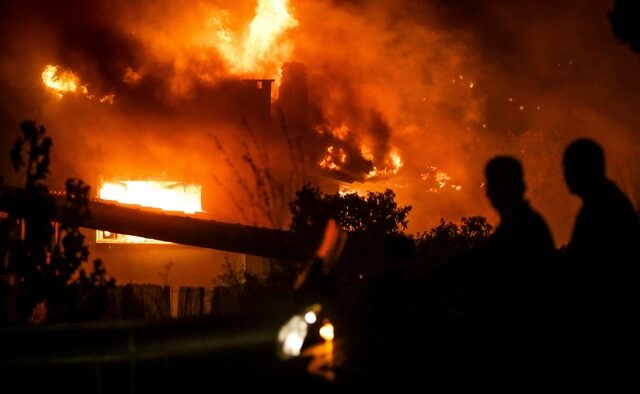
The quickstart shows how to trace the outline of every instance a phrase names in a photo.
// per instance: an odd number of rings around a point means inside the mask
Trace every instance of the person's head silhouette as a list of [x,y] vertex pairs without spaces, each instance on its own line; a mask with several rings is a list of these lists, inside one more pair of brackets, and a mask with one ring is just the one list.
[[571,192],[575,194],[583,197],[606,180],[604,152],[601,146],[594,141],[586,138],[581,138],[571,143],[565,151],[563,160],[565,180]]
[[509,156],[499,156],[490,160],[485,167],[486,185],[487,195],[491,203],[498,212],[502,214],[510,208],[522,202],[525,189],[522,167],[518,160]]

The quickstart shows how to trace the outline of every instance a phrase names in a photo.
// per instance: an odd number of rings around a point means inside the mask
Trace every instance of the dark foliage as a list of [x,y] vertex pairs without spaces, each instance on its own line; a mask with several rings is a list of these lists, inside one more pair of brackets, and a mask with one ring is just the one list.
[[[390,189],[381,192],[370,192],[364,197],[354,194],[323,194],[315,187],[306,184],[296,193],[296,197],[289,205],[292,216],[291,229],[297,233],[313,248],[317,247],[328,220],[333,218],[348,235],[347,242],[332,279],[347,300],[356,302],[365,290],[369,279],[375,277],[385,270],[408,261],[414,256],[414,242],[402,232],[407,226],[410,206],[399,207],[395,199],[395,193]],[[288,275],[295,277],[297,267],[292,267]]]
[[636,0],[616,0],[612,9],[608,15],[612,30],[615,37],[630,47],[630,49],[637,53],[640,53],[640,6]]
[[418,259],[423,266],[422,269],[431,269],[447,261],[457,257],[465,252],[481,246],[490,236],[493,226],[487,222],[486,218],[481,216],[473,216],[471,217],[462,217],[460,226],[452,222],[446,222],[442,217],[439,225],[431,229],[429,232],[419,233],[416,238],[416,242],[418,251]]
[[365,198],[353,193],[343,195],[337,194],[323,194],[316,188],[306,184],[300,191],[296,192],[296,197],[289,205],[292,215],[291,230],[298,232],[305,232],[311,230],[321,230],[329,218],[335,219],[342,228],[351,234],[367,233],[384,234],[398,234],[407,227],[408,221],[407,216],[411,209],[411,206],[398,207],[395,198],[395,194],[391,189],[387,189],[383,192],[369,192]]
[[[59,208],[44,183],[49,173],[50,155],[52,141],[46,134],[45,128],[32,121],[25,121],[20,125],[21,133],[9,155],[16,173],[26,169],[25,190],[11,189],[4,203],[8,214],[0,224],[0,282],[6,307],[1,317],[5,321],[28,322],[36,306],[46,301],[46,321],[82,320],[99,318],[106,310],[108,302],[107,291],[114,286],[114,279],[107,279],[105,270],[100,260],[93,261],[93,269],[89,274],[82,266],[88,259],[88,248],[84,244],[84,236],[80,232],[81,223],[89,214],[88,206],[89,186],[78,180],[69,179],[66,183],[66,197],[64,205]],[[52,223],[57,210],[62,208],[61,221],[56,232]]]

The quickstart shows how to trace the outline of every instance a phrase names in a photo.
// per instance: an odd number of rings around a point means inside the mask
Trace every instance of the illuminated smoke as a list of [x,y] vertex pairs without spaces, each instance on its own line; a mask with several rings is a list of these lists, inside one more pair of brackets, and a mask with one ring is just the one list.
[[[213,172],[237,195],[241,190],[209,136],[216,135],[239,164],[247,146],[258,140],[272,156],[268,164],[279,168],[304,161],[318,168],[332,146],[331,163],[341,169],[324,171],[325,175],[350,182],[354,189],[393,187],[400,203],[413,205],[409,231],[421,231],[438,223],[440,216],[451,220],[480,213],[497,222],[482,188],[484,163],[494,154],[512,154],[523,160],[528,190],[527,198],[547,217],[559,243],[566,241],[579,202],[567,192],[560,167],[562,150],[573,137],[590,136],[604,143],[611,173],[635,202],[640,201],[637,104],[640,100],[640,83],[636,54],[616,42],[606,18],[611,1],[524,2],[420,1],[400,0],[387,2],[318,0],[279,2],[172,2],[117,1],[107,2],[25,0],[3,2],[0,11],[0,49],[4,55],[0,69],[2,146],[11,145],[18,122],[31,117],[46,125],[55,142],[52,167],[54,182],[73,175],[94,184],[97,176],[113,179],[172,179],[203,184],[203,204],[219,207],[220,219],[240,220],[231,203],[210,184]],[[305,65],[308,90],[304,120],[285,119],[293,148],[300,145],[301,155],[290,155],[277,121],[263,129],[250,122],[253,134],[236,122],[214,120],[221,113],[239,117],[223,104],[240,102],[240,96],[220,100],[229,78],[259,78],[280,80],[283,65],[292,60]],[[57,92],[43,86],[42,74],[48,64],[60,67],[50,77],[72,73],[77,79],[75,92]],[[450,177],[442,188],[435,174],[424,181],[421,177],[432,166]],[[3,161],[2,175],[12,176],[7,159]],[[256,34],[260,26],[272,28],[267,35]],[[274,113],[283,103],[273,100]],[[276,82],[273,93],[281,92]]]

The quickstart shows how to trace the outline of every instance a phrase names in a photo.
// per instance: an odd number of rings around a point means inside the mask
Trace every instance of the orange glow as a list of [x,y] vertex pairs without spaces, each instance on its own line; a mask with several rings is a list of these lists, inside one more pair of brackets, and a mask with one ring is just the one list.
[[100,103],[106,103],[113,104],[115,96],[116,95],[112,93],[104,96],[99,99]]
[[381,177],[389,176],[397,174],[404,164],[402,158],[397,150],[392,150],[388,155],[385,161],[385,165],[382,169],[378,169],[375,165],[373,168],[366,176],[367,179],[371,179]]
[[340,184],[338,194],[341,196],[345,196],[349,194],[355,194],[359,196],[363,196],[363,192],[353,187],[353,185],[349,184]]
[[[98,197],[103,200],[115,201],[120,203],[138,205],[144,207],[157,208],[167,211],[177,211],[187,213],[202,212],[201,201],[201,186],[176,182],[162,181],[122,181],[118,182],[104,182],[98,192]],[[156,244],[166,244],[169,242],[154,240],[136,236],[112,233],[108,231],[97,231],[97,243],[133,243]]]
[[101,186],[98,193],[98,197],[103,200],[109,200],[127,204],[139,205],[145,207],[158,208],[167,211],[172,211],[188,213],[202,212],[201,199],[201,186],[168,181],[122,181],[118,182],[104,182]]
[[[439,170],[434,166],[429,166],[425,172],[420,174],[422,180],[428,183],[428,192],[437,192],[445,187],[452,178],[446,172]],[[456,191],[460,191],[463,187],[461,185],[449,184],[450,188]]]
[[327,154],[323,158],[318,164],[323,168],[331,170],[341,170],[341,164],[346,163],[347,157],[345,152],[342,148],[336,149],[332,146],[327,147]]
[[[58,97],[62,98],[65,93],[72,92],[76,92],[80,83],[78,78],[72,71],[62,71],[58,73],[60,67],[52,65],[47,65],[42,73],[42,79],[45,86],[55,91]],[[86,87],[83,87],[83,91],[86,91]]]
[[314,128],[315,132],[321,135],[329,134],[339,140],[344,141],[349,134],[349,128],[346,124],[342,124],[339,126],[334,127],[330,126],[317,126]]
[[390,154],[390,158],[392,165],[392,171],[394,174],[403,166],[403,162],[398,152],[391,152]]
[[367,160],[372,161],[373,161],[374,157],[372,152],[370,148],[368,146],[364,145],[360,147],[360,149],[362,157]]
[[[215,29],[214,46],[226,61],[232,73],[241,74],[253,74],[260,73],[264,75],[265,67],[276,65],[275,69],[280,69],[282,64],[290,58],[293,48],[291,44],[281,39],[284,33],[291,28],[298,26],[298,20],[290,13],[288,0],[259,0],[256,9],[256,15],[250,23],[243,39],[239,41],[234,33],[227,25],[228,21],[224,14],[217,14],[209,18],[208,25]],[[278,85],[278,75],[272,75]]]
[[338,139],[341,140],[345,140],[349,132],[349,127],[343,124],[340,126],[336,127],[331,130],[332,135]]
[[438,171],[436,174],[435,178],[438,183],[439,187],[442,188],[447,184],[445,183],[451,179],[451,177],[446,174],[446,173],[442,171]]
[[326,341],[332,341],[334,338],[334,329],[333,325],[329,322],[325,322],[319,330],[319,333],[322,338]]
[[[51,65],[46,65],[41,75],[43,83],[46,87],[54,91],[59,98],[63,98],[63,94],[81,92],[87,99],[91,100],[95,98],[95,95],[89,93],[88,85],[82,85],[78,76],[70,70],[61,70],[59,66]],[[113,104],[115,96],[114,93],[110,93],[99,98],[99,103],[104,103]]]

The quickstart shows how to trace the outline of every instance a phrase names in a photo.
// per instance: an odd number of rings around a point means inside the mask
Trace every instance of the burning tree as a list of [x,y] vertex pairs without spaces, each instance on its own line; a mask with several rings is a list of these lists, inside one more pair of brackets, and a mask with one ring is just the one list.
[[[88,247],[84,245],[84,235],[79,232],[83,219],[89,215],[88,206],[89,187],[80,180],[68,179],[66,183],[66,197],[64,206],[58,208],[44,181],[49,173],[51,139],[47,137],[45,128],[32,121],[24,121],[20,127],[22,135],[18,137],[9,155],[16,173],[26,168],[26,181],[24,189],[8,189],[2,202],[8,214],[0,223],[0,285],[6,308],[0,318],[6,321],[26,322],[31,320],[37,305],[46,305],[46,321],[93,319],[102,316],[108,305],[107,290],[114,286],[114,279],[107,279],[106,272],[100,259],[93,261],[93,272],[87,272],[82,266],[88,259]],[[61,215],[62,219],[57,228],[52,221],[57,209],[62,209]]]

